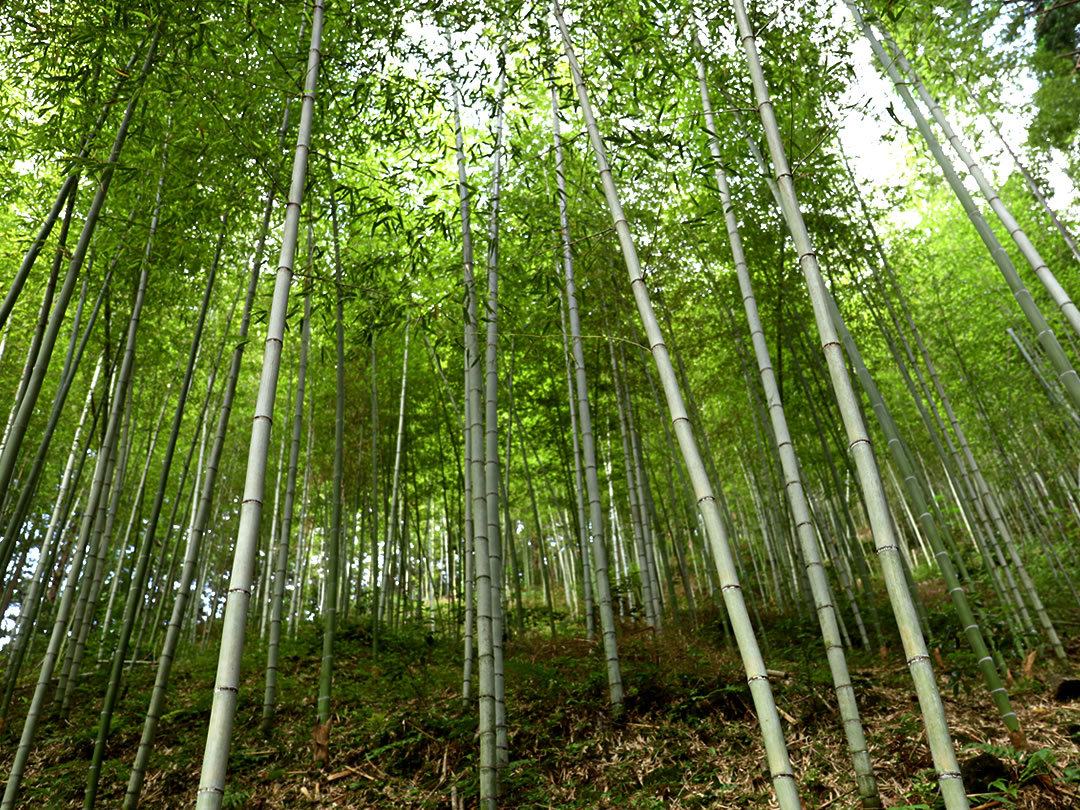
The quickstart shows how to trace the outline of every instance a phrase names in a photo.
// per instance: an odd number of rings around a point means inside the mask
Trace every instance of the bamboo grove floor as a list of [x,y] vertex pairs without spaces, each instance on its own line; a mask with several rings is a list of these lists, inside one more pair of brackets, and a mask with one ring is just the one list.
[[[502,808],[753,808],[773,806],[758,730],[736,653],[726,645],[713,617],[695,631],[666,630],[661,638],[627,625],[619,638],[628,708],[621,722],[610,720],[601,660],[595,646],[578,637],[550,639],[542,628],[507,640],[506,683],[511,758]],[[262,694],[261,650],[248,649],[232,750],[226,808],[470,808],[476,805],[476,712],[462,710],[458,645],[436,640],[422,631],[386,634],[377,661],[371,657],[370,633],[363,624],[345,623],[339,635],[329,761],[322,768],[313,761],[313,734],[321,638],[313,629],[283,647],[277,727],[269,739],[259,734]],[[1014,664],[1013,703],[1031,744],[1029,753],[1012,750],[985,690],[974,676],[974,659],[946,634],[935,666],[961,761],[983,771],[966,775],[972,808],[1080,808],[1080,695],[1054,694],[1071,672],[1042,657]],[[765,660],[786,676],[774,678],[774,688],[805,807],[844,810],[858,806],[827,669],[812,625],[777,618]],[[898,644],[882,660],[878,650],[852,653],[850,665],[885,806],[935,807],[937,795],[919,712]],[[178,661],[140,807],[147,809],[193,807],[215,668],[215,650]],[[87,761],[92,750],[102,677],[99,673],[81,682],[71,717],[44,722],[24,782],[22,805],[36,808],[81,807]],[[118,808],[141,728],[154,666],[148,662],[136,665],[115,720],[97,806]],[[9,764],[29,692],[16,699],[3,741]],[[1080,638],[1066,636],[1072,660],[1080,660]]]

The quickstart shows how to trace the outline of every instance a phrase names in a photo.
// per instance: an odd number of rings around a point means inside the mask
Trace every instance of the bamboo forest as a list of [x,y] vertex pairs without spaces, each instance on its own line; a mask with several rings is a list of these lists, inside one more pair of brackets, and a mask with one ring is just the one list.
[[1077,0],[725,0],[715,5],[649,0],[353,0],[7,0],[0,5],[0,320],[0,808],[417,808],[716,808],[972,810],[1080,808],[1080,307],[1080,4]]

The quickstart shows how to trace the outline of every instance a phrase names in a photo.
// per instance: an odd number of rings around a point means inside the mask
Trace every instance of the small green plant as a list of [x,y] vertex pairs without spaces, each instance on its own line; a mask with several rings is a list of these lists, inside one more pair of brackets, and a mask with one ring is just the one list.
[[1019,780],[1020,784],[1025,784],[1041,774],[1050,774],[1057,757],[1056,752],[1048,747],[1028,753],[1022,760],[1022,768]]
[[227,786],[222,801],[223,808],[240,808],[244,807],[250,797],[250,792],[246,790],[236,790]]
[[909,804],[897,805],[895,810],[933,810],[933,806],[919,800],[935,794],[937,788],[935,772],[931,769],[923,769],[916,774],[910,791],[904,797],[909,800],[914,798],[917,802]]
[[1001,807],[1015,807],[1019,796],[1019,785],[1012,782],[1006,779],[997,779],[990,783],[990,788],[995,792],[986,794],[986,797],[998,802]]

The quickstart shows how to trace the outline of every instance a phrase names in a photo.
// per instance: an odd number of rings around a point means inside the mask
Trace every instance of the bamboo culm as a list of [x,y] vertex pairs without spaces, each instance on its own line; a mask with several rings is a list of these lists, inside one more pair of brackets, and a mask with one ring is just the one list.
[[733,625],[759,721],[775,792],[782,810],[801,807],[782,728],[765,667],[737,577],[725,527],[695,439],[692,433],[676,374],[661,333],[644,280],[634,241],[624,214],[608,163],[605,149],[558,0],[553,1],[554,10],[606,197],[628,272],[632,291],[668,404],[671,419],[695,492],[721,582],[724,601]]
[[262,508],[267,456],[292,274],[310,146],[324,16],[324,0],[314,0],[311,35],[300,119],[281,248],[269,317],[259,389],[253,420],[242,506],[226,603],[216,679],[198,792],[197,810],[220,810],[224,796],[226,771],[236,708],[241,659]]
[[914,602],[908,590],[901,557],[872,447],[844,362],[843,354],[826,303],[827,293],[808,230],[804,223],[761,64],[755,37],[742,0],[734,0],[735,14],[753,85],[758,111],[762,121],[780,192],[784,216],[792,236],[809,291],[821,344],[866,502],[878,557],[921,708],[940,789],[947,809],[966,810],[969,806],[940,695],[937,688]]
[[615,714],[620,714],[623,708],[624,694],[612,602],[607,549],[605,543],[605,528],[598,473],[598,463],[586,374],[569,227],[560,127],[560,116],[556,91],[552,87],[553,131],[556,160],[556,177],[563,180],[558,185],[562,239],[562,256],[576,388],[576,396],[581,438],[582,465],[584,469],[588,510],[588,543],[592,549],[596,589],[596,601],[599,609],[602,641],[605,659],[610,703]]
[[[99,178],[95,195],[87,212],[80,236],[71,256],[70,263],[39,348],[33,372],[0,455],[0,492],[7,492],[11,483],[17,457],[46,374],[53,349],[80,271],[84,263],[123,147],[139,96],[136,91],[130,99],[116,133],[110,154]],[[159,23],[152,39],[138,79],[139,87],[143,86],[153,63],[163,24]]]
[[837,619],[802,480],[800,468],[788,426],[756,303],[722,159],[708,87],[704,60],[697,59],[697,70],[706,126],[716,179],[754,351],[773,429],[773,436],[782,467],[786,493],[793,515],[831,672],[843,727],[854,766],[862,806],[868,810],[882,807],[839,631]]

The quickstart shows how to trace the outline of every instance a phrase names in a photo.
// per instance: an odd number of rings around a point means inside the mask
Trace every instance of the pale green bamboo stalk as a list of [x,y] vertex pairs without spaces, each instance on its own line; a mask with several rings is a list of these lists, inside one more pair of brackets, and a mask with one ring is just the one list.
[[[79,239],[71,255],[69,266],[40,345],[32,374],[0,454],[0,493],[6,493],[11,483],[17,457],[44,380],[62,322],[82,268],[123,147],[139,96],[137,91],[132,94],[117,130],[109,157],[98,180],[96,193],[87,212]],[[156,28],[138,78],[138,89],[143,86],[152,66],[163,25],[161,20]]]
[[[764,334],[725,173],[708,86],[704,60],[698,57],[696,64],[710,152],[713,159],[715,175],[750,334],[770,417],[775,445],[782,467],[787,498],[791,508],[816,611],[824,642],[843,728],[854,767],[862,806],[868,810],[882,806],[841,638],[837,618],[815,533],[813,520],[805,493],[798,462]],[[695,35],[694,48],[701,50]]]
[[[311,327],[310,284],[305,290],[303,323],[294,414],[280,543],[278,550],[271,612],[263,708],[261,726],[263,734],[269,735],[272,729],[276,707],[278,660],[285,585],[287,573],[289,548],[292,529],[296,477],[301,440],[306,376]],[[309,240],[309,263],[311,258],[312,246]]]
[[[272,577],[275,565],[277,548],[279,544],[281,485],[287,462],[285,452],[290,433],[282,429],[273,490],[274,496],[270,516],[270,533],[262,562],[254,595],[257,605],[259,622],[257,635],[260,640],[265,639],[270,609],[272,582]],[[291,378],[286,389],[286,404],[292,399]]]
[[462,235],[463,274],[465,290],[465,350],[466,406],[473,521],[472,526],[474,582],[476,601],[476,639],[478,652],[479,744],[479,795],[481,810],[492,810],[496,807],[497,777],[494,653],[492,647],[492,594],[484,465],[483,404],[479,343],[477,335],[478,321],[471,230],[469,219],[470,195],[465,169],[460,120],[455,120]]
[[55,556],[54,543],[58,533],[62,509],[72,485],[72,473],[84,426],[99,380],[104,358],[103,353],[98,359],[76,427],[47,530],[39,549],[38,561],[30,581],[30,587],[19,613],[18,623],[6,669],[3,702],[0,708],[0,717],[5,719],[31,636],[34,631],[41,604],[42,592]]
[[674,429],[690,475],[722,585],[725,604],[732,621],[765,744],[769,768],[778,801],[782,810],[801,807],[779,717],[765,667],[745,604],[721,515],[692,432],[675,371],[662,336],[643,277],[634,241],[624,214],[608,162],[604,145],[558,0],[553,0],[553,7],[597,164],[600,177],[630,279],[630,283],[638,310],[666,397]]
[[733,0],[735,16],[749,68],[755,96],[780,191],[784,217],[792,236],[809,291],[821,344],[866,502],[877,551],[910,671],[918,696],[940,790],[948,809],[966,810],[969,806],[947,722],[913,600],[907,588],[902,561],[887,508],[884,490],[870,441],[847,371],[839,341],[827,308],[827,292],[808,231],[801,214],[779,127],[776,120],[761,64],[755,37],[742,0]]
[[[113,403],[105,433],[97,457],[86,509],[75,544],[75,551],[59,606],[56,611],[48,649],[42,662],[34,693],[0,806],[4,810],[14,810],[22,777],[38,726],[45,699],[62,643],[66,637],[76,588],[94,527],[100,516],[98,508],[107,477],[111,449],[117,438],[124,409],[121,404],[127,394],[134,358],[137,329],[145,296],[149,255],[158,212],[155,210],[129,324],[123,357],[114,388]],[[151,47],[146,70],[153,52]]]
[[[582,469],[578,425],[578,411],[574,387],[574,377],[571,365],[572,357],[568,339],[568,329],[562,293],[560,295],[560,310],[564,358],[565,363],[571,424],[572,451],[574,459],[575,506],[578,519],[578,546],[580,563],[582,568],[581,582],[585,616],[586,639],[592,641],[595,637],[595,623],[591,574],[591,565],[589,559],[589,539],[585,503],[585,489]],[[561,138],[557,143],[557,177],[561,184],[559,188],[560,213],[562,221],[561,235],[564,241],[568,239],[568,223],[565,218],[565,182],[562,172]],[[557,105],[554,109],[557,121]],[[556,92],[552,86],[553,99]]]
[[[4,327],[20,293],[41,249],[47,240],[65,202],[73,198],[79,181],[79,173],[75,172],[66,178],[49,213],[46,217],[36,237],[29,247],[0,307],[0,328]],[[90,146],[101,130],[113,105],[117,101],[124,82],[129,79],[138,60],[138,55],[149,36],[145,36],[132,54],[124,69],[115,71],[121,76],[105,95],[106,99],[90,131],[84,139],[75,161],[82,162],[89,153]]]
[[[334,180],[331,172],[330,191],[333,253],[335,274],[336,351],[335,434],[332,479],[332,503],[329,558],[327,562],[327,590],[323,615],[323,632],[319,695],[317,704],[318,722],[325,727],[329,736],[330,707],[333,672],[333,648],[337,619],[339,592],[339,574],[341,546],[343,542],[343,490],[345,378],[344,327],[344,306],[339,231],[334,190]],[[408,356],[408,324],[406,326],[404,355]],[[402,395],[404,400],[405,375],[403,370]],[[309,239],[313,238],[309,223]]]
[[653,592],[641,514],[642,506],[633,467],[633,461],[628,433],[626,414],[625,391],[618,374],[613,344],[609,334],[607,342],[614,384],[624,468],[631,519],[631,529],[634,542],[634,554],[638,567],[638,584],[641,590],[641,600],[647,624],[655,629],[659,629],[660,619],[656,613],[656,602]]
[[[137,612],[142,605],[147,581],[149,561],[163,505],[172,461],[175,451],[192,382],[203,330],[216,278],[217,261],[213,261],[209,268],[203,296],[199,309],[172,425],[163,460],[155,499],[148,517],[140,550],[130,584],[119,636],[111,664],[109,681],[99,719],[94,751],[89,768],[84,799],[84,810],[93,810],[107,741],[111,728],[112,715],[118,700],[124,664]],[[155,224],[160,213],[161,202],[161,186],[155,210]],[[166,153],[163,149],[162,174],[164,179]],[[147,254],[143,274],[144,280],[149,264]],[[222,247],[219,239],[218,255]]]
[[[289,636],[294,639],[303,608],[303,602],[307,581],[307,562],[310,555],[309,501],[311,470],[311,453],[314,437],[314,396],[309,406],[308,425],[305,453],[305,466],[303,488],[302,488],[297,550],[296,555],[294,585],[290,602],[289,625]],[[372,631],[374,635],[374,619],[372,615]],[[373,563],[373,577],[376,571]],[[378,542],[373,538],[373,544]]]
[[559,199],[563,266],[566,289],[571,348],[573,355],[582,456],[589,513],[588,524],[589,543],[592,548],[596,586],[610,702],[614,713],[621,713],[624,699],[609,575],[608,553],[605,543],[605,529],[598,474],[596,449],[586,375],[579,314],[566,203],[567,198],[562,157],[562,146],[557,96],[552,86],[553,118],[553,132],[556,160],[557,195]]
[[675,482],[675,474],[677,474],[683,491],[689,492],[683,469],[679,462],[670,428],[664,418],[664,410],[650,370],[644,348],[638,346],[639,354],[652,397],[662,424],[667,452],[666,457],[668,501],[670,507],[669,518],[672,540],[682,581],[692,626],[698,626],[696,598],[686,559],[687,554],[685,545],[690,532],[687,525],[689,519],[686,510],[687,499],[676,497]]
[[498,291],[499,225],[504,118],[505,67],[502,63],[504,56],[500,54],[499,78],[496,93],[496,109],[495,136],[491,182],[489,194],[490,206],[487,253],[487,285],[488,293],[485,312],[485,466],[488,552],[490,559],[489,570],[492,593],[491,605],[496,737],[496,790],[501,793],[503,776],[509,760],[505,702],[502,599],[503,565],[499,519],[498,369]]
[[[104,635],[109,633],[112,626],[111,618],[123,571],[123,564],[126,558],[128,545],[136,523],[141,516],[142,504],[145,493],[146,480],[152,463],[154,451],[171,392],[172,379],[166,387],[165,394],[154,425],[148,437],[148,443],[144,463],[139,482],[134,491],[134,501],[131,507],[126,528],[120,547],[110,587],[110,593],[102,626]],[[104,662],[105,648],[105,639],[103,638],[99,653],[99,665]]]
[[240,667],[265,483],[266,461],[281,354],[310,144],[324,15],[324,0],[313,0],[312,28],[299,127],[277,275],[268,322],[268,329],[248,456],[248,468],[226,605],[215,686],[197,801],[198,810],[219,810],[224,796],[227,765],[238,694]]
[[[625,352],[620,344],[620,365],[627,408],[627,425],[629,433],[643,527],[645,534],[649,576],[654,603],[654,610],[659,626],[662,626],[664,605],[669,605],[673,619],[679,624],[679,607],[662,534],[655,529],[659,518],[652,495],[648,473],[649,469],[641,436],[637,428],[634,404],[626,384],[627,370]],[[661,583],[661,573],[669,589],[666,598]]]
[[904,488],[914,505],[921,527],[930,541],[934,557],[959,620],[990,694],[1015,746],[1021,749],[1026,748],[1026,741],[1009,698],[956,572],[937,525],[930,511],[930,505],[906,445],[843,320],[835,303],[830,294],[828,301],[831,316],[851,362],[871,404],[878,422],[886,438],[892,458],[900,469]]

